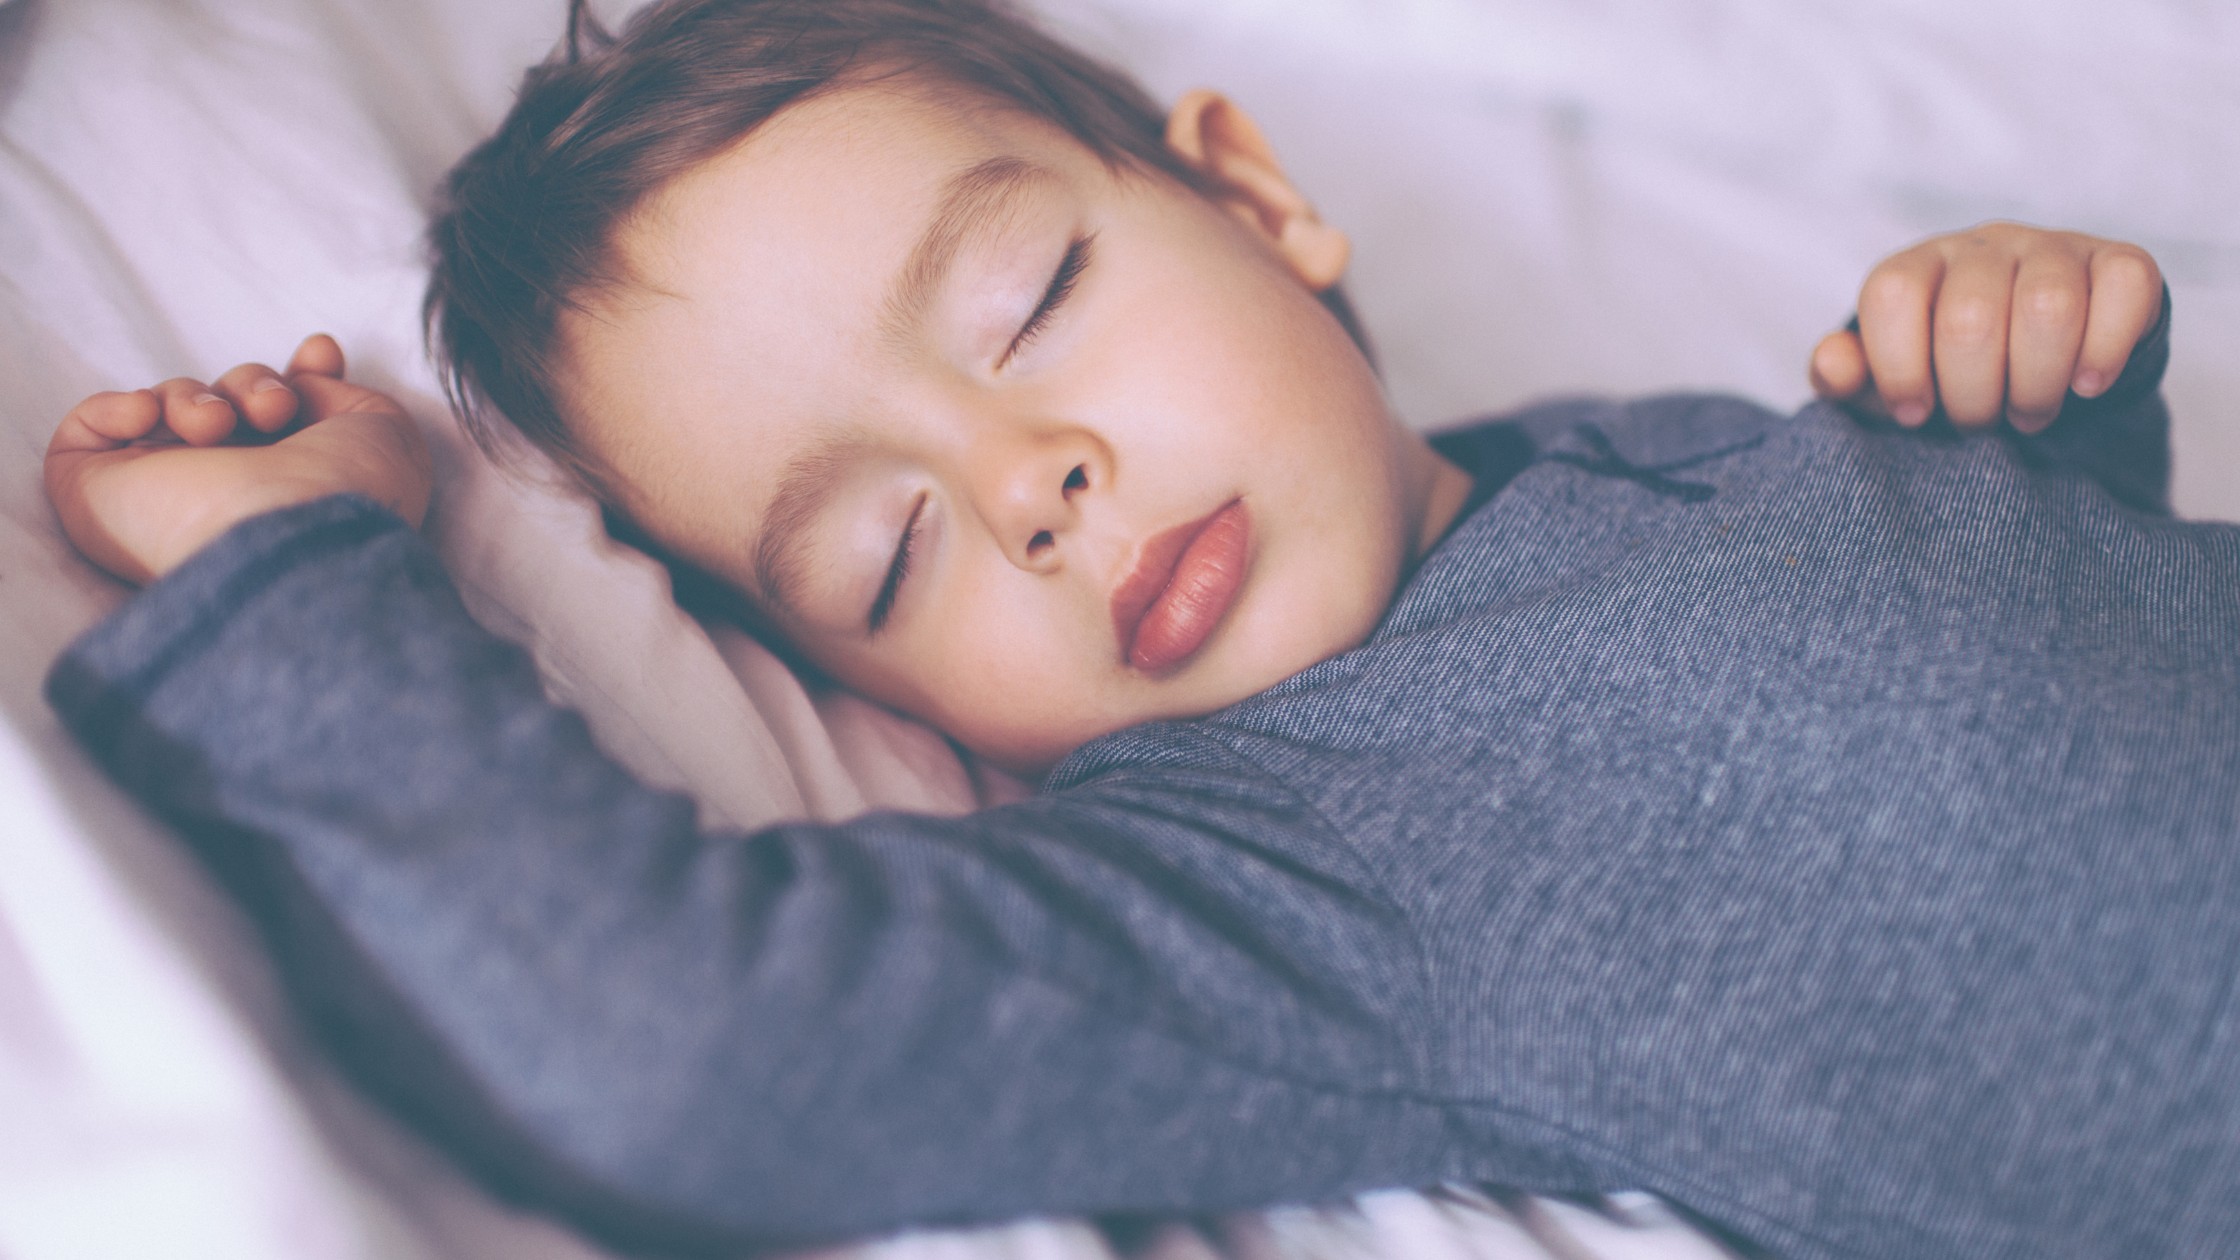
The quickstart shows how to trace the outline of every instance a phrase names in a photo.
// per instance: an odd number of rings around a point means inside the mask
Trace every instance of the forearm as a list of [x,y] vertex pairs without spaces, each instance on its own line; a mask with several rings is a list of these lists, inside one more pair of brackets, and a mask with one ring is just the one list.
[[250,522],[73,649],[50,682],[55,704],[116,777],[168,818],[227,878],[266,931],[294,992],[348,1067],[490,1178],[631,1245],[703,1250],[831,1237],[921,1221],[1122,1208],[1182,1210],[1325,1194],[1435,1176],[1436,1118],[1392,1092],[1407,1076],[1396,1039],[1406,954],[1389,919],[1327,878],[1318,828],[1288,801],[1205,771],[1230,824],[1256,829],[1246,846],[1170,809],[1130,812],[1116,800],[1043,798],[960,821],[889,816],[742,836],[699,833],[690,801],[640,787],[598,753],[578,719],[547,704],[523,655],[472,625],[424,545],[362,500],[332,500]]

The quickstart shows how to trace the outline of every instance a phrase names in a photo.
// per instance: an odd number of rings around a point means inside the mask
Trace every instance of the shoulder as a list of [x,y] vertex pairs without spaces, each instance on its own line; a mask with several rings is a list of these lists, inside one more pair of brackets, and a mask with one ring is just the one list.
[[1597,432],[1613,440],[1624,436],[1628,453],[1644,459],[1683,458],[1714,446],[1759,434],[1787,417],[1747,398],[1713,393],[1669,393],[1628,399],[1572,397],[1543,401],[1515,411],[1476,418],[1430,432],[1429,438],[1436,450],[1475,473],[1508,466],[1509,475],[1550,452],[1579,447],[1581,439]]

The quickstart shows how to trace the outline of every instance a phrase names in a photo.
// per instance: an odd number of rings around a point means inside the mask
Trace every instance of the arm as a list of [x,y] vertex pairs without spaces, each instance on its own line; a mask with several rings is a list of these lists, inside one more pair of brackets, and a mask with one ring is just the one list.
[[1167,738],[1156,773],[1128,768],[1125,750],[1076,765],[1073,788],[960,820],[890,815],[743,835],[700,833],[689,801],[641,788],[597,752],[578,719],[547,704],[526,658],[471,623],[430,552],[402,521],[360,497],[329,497],[243,521],[74,646],[50,678],[50,697],[89,751],[206,857],[262,927],[293,995],[346,1068],[498,1187],[629,1247],[701,1253],[1028,1212],[1207,1209],[1436,1179],[1442,1134],[1432,1110],[1399,1092],[1414,1078],[1401,1031],[1425,1027],[1408,938],[1340,843],[1287,792],[1200,740]]

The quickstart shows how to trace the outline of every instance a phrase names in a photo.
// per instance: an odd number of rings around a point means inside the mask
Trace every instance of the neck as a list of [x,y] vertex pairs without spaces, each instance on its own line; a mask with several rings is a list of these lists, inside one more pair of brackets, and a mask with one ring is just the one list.
[[1474,487],[1474,480],[1468,472],[1439,453],[1418,436],[1417,441],[1425,466],[1421,499],[1423,507],[1421,522],[1409,562],[1412,569],[1446,534],[1456,522]]

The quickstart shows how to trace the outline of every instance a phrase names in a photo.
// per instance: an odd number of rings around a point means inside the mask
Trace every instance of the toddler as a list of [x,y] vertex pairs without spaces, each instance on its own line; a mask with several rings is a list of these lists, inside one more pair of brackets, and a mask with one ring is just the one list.
[[888,814],[739,835],[700,832],[691,803],[635,784],[544,698],[526,658],[472,623],[414,530],[431,495],[427,458],[397,404],[345,380],[340,347],[313,336],[287,365],[88,398],[60,424],[46,466],[55,509],[88,557],[148,589],[63,657],[49,693],[80,739],[227,877],[262,924],[305,1011],[359,1078],[500,1188],[632,1249],[690,1255],[1028,1213],[1190,1212],[1464,1179],[1549,1191],[1651,1188],[1750,1242],[1795,1256],[2203,1255],[2240,1246],[2240,1020],[2227,1009],[2240,951],[2240,532],[2160,514],[2168,306],[2153,261],[2133,246],[2003,224],[1927,241],[1884,262],[1810,364],[1822,402],[1786,419],[1726,397],[1562,402],[1424,439],[1395,420],[1338,286],[1348,255],[1235,103],[1198,91],[1161,113],[1130,83],[979,0],[666,0],[534,71],[501,130],[454,171],[436,227],[430,327],[466,422],[489,440],[507,423],[572,469],[693,593],[753,625],[804,667],[932,724],[1041,791],[961,819]]

